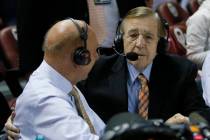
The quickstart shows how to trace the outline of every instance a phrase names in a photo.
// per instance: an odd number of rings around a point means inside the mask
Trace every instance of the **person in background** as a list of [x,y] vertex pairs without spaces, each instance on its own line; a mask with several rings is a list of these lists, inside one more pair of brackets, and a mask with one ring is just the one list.
[[197,11],[190,17],[189,18],[186,23],[187,24],[186,39],[187,47],[186,45],[187,54],[187,58],[196,64],[197,64],[198,68],[201,69],[206,56],[210,51],[210,15],[208,14],[210,11],[210,0],[205,0],[201,5]]
[[98,57],[96,50],[98,43],[94,31],[85,22],[72,19],[66,19],[55,24],[47,33],[45,38],[43,47],[44,53],[44,59],[39,67],[32,74],[22,94],[18,98],[16,102],[16,114],[14,120],[14,125],[20,129],[20,137],[17,139],[34,139],[38,135],[43,135],[45,138],[50,140],[55,139],[67,140],[71,139],[78,140],[97,140],[102,133],[105,126],[104,122],[100,119],[88,105],[83,95],[75,85],[79,81],[85,79]]
[[203,97],[207,105],[210,106],[210,70],[209,72],[210,64],[210,53],[208,53],[205,59],[202,69],[201,80],[203,92]]

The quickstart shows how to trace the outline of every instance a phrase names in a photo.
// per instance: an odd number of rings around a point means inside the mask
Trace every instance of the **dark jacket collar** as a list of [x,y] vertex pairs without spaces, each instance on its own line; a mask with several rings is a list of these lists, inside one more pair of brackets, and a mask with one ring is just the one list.
[[113,66],[111,70],[114,72],[118,72],[125,68],[127,68],[126,62],[126,58],[123,56],[119,55],[115,56],[118,57],[115,59],[117,59],[115,63],[114,62]]

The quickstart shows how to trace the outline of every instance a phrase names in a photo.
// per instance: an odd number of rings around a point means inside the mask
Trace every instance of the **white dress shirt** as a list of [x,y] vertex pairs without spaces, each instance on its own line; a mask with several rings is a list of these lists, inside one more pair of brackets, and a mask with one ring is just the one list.
[[210,50],[210,10],[210,0],[205,0],[199,8],[187,21],[187,30],[186,37],[187,47],[186,45],[187,53],[187,57],[201,68],[203,64],[205,58],[208,52],[209,54]]
[[202,73],[201,77],[202,83],[203,93],[203,97],[207,105],[210,107],[210,69],[209,71],[210,67],[210,53],[207,55],[202,68]]
[[97,135],[91,134],[88,124],[79,116],[75,105],[73,96],[70,96],[69,93],[72,89],[72,84],[44,61],[39,67],[31,76],[23,92],[17,100],[16,105],[16,115],[14,121],[14,125],[20,129],[20,139],[27,140],[34,140],[36,136],[42,134],[45,138],[45,140],[98,140],[100,135],[102,134],[105,126],[104,122],[100,119],[88,105],[84,97],[78,89],[77,89],[86,111],[96,131]]

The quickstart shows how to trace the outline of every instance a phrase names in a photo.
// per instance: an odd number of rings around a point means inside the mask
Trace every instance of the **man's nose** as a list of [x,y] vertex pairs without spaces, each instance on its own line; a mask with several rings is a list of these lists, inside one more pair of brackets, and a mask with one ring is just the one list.
[[143,36],[144,35],[139,35],[137,39],[136,40],[136,46],[139,47],[144,47],[145,45],[145,40]]

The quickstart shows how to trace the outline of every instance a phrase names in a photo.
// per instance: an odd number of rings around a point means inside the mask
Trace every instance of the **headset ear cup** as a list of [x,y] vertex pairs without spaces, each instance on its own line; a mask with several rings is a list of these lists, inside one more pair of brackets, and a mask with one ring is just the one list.
[[74,19],[70,18],[70,19],[76,27],[80,35],[81,40],[84,42],[84,47],[80,47],[76,49],[73,55],[73,62],[74,60],[75,64],[80,65],[88,65],[90,63],[91,59],[90,53],[87,49],[87,45],[88,33],[88,26],[85,22],[85,26],[84,27],[80,27],[79,25]]
[[166,36],[166,40],[164,37],[160,37],[160,38],[157,45],[157,53],[160,54],[165,54],[167,52],[168,48],[168,44],[169,30],[169,25],[167,21],[158,14],[159,17],[162,25],[163,31],[165,35],[163,36]]
[[74,53],[73,57],[74,61],[77,65],[88,65],[91,61],[90,53],[86,48],[82,47],[78,48],[77,48]]
[[114,48],[117,52],[122,53],[123,53],[123,34],[121,33],[117,33],[114,40]]

